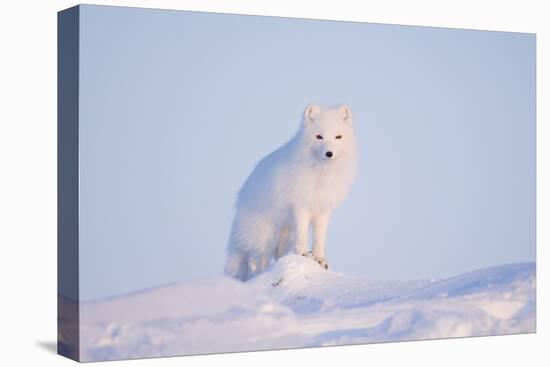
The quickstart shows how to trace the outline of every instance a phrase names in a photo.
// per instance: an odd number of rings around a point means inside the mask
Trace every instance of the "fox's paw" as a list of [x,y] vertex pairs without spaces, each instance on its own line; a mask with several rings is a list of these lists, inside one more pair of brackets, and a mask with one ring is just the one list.
[[328,270],[328,263],[325,258],[316,258],[315,256],[314,260],[318,262],[320,266],[326,270]]
[[309,258],[319,263],[320,266],[326,270],[328,270],[328,263],[325,258],[319,258],[314,256],[312,251],[309,251],[304,253],[303,252],[302,256]]

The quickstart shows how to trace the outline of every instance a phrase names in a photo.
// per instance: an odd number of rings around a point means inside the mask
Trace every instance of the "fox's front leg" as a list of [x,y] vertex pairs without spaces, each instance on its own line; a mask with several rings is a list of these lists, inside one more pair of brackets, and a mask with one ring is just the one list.
[[310,215],[309,211],[302,208],[293,208],[292,213],[292,217],[294,237],[294,242],[293,246],[294,250],[297,254],[304,255],[306,254],[307,250],[308,231],[310,222]]
[[328,225],[330,220],[330,211],[325,211],[320,213],[313,217],[313,257],[323,268],[328,269],[328,264],[326,260],[325,253],[325,243]]

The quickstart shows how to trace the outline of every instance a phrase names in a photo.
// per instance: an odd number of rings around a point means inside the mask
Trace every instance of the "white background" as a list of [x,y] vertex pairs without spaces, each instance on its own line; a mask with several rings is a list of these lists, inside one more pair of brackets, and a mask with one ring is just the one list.
[[[63,366],[75,363],[54,354],[56,334],[56,12],[78,3],[60,1],[36,1],[4,2],[0,7],[0,101],[0,266],[1,275],[0,318],[0,364],[8,366],[18,365]],[[550,65],[550,32],[543,1],[436,1],[421,0],[386,1],[377,3],[341,0],[326,3],[294,0],[246,1],[198,1],[98,1],[94,3],[179,9],[373,22],[527,32],[537,33],[538,96],[537,129],[538,208],[537,227],[538,318],[536,335],[527,335],[477,338],[279,351],[112,362],[119,366],[133,366],[204,365],[208,366],[237,365],[241,366],[295,363],[322,365],[373,365],[420,364],[431,366],[453,366],[489,364],[495,366],[542,365],[550,339],[546,314],[548,295],[547,271],[548,257],[543,245],[549,232],[542,226],[548,215],[548,197],[541,188],[548,185],[548,168],[544,169],[543,162],[548,161],[548,131],[543,125],[545,120],[543,100],[548,99],[549,77],[544,65]]]

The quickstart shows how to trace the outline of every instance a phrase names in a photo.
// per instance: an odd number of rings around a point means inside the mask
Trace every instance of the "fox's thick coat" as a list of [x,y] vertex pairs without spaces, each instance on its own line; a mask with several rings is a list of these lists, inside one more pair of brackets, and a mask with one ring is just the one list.
[[303,255],[308,255],[308,230],[312,227],[313,247],[311,255],[322,267],[328,267],[325,255],[325,238],[332,210],[338,206],[348,194],[354,179],[356,169],[357,151],[351,111],[349,107],[345,105],[335,108],[322,108],[316,105],[308,105],[304,111],[302,124],[294,137],[284,145],[261,160],[256,166],[239,191],[228,247],[228,258],[225,268],[225,274],[245,281],[264,271],[271,261],[285,255],[290,250]]

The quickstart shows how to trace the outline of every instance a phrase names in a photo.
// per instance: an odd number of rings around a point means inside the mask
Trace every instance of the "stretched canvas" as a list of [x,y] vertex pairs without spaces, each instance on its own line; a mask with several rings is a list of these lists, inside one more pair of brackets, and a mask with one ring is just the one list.
[[93,361],[526,333],[536,331],[535,210],[535,34],[518,33],[86,5],[80,5],[58,13],[58,352],[78,361]]

